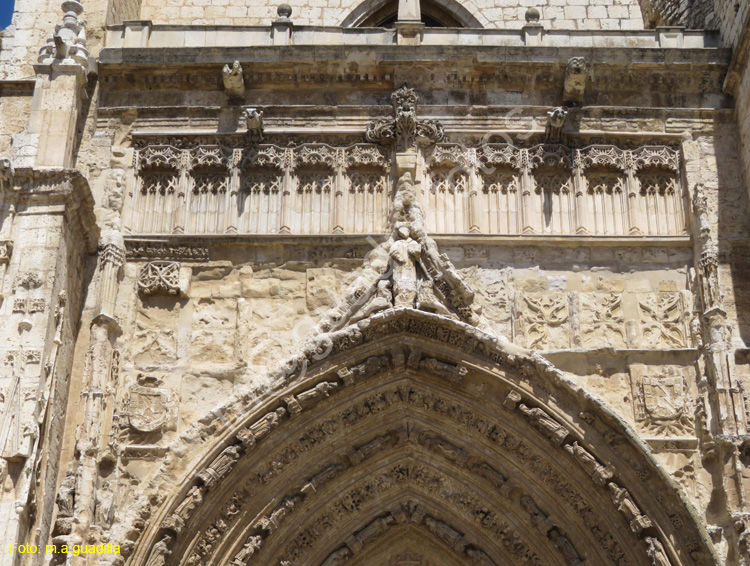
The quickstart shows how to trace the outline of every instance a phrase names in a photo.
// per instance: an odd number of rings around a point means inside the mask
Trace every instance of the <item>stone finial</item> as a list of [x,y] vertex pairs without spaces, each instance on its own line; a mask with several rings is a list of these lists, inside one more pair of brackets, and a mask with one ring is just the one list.
[[288,4],[285,3],[278,6],[277,10],[277,14],[280,20],[289,20],[292,14],[292,7]]
[[54,62],[61,63],[77,64],[89,71],[89,56],[85,31],[86,21],[79,17],[83,12],[83,5],[75,0],[65,0],[62,4],[63,16],[62,23],[57,25],[53,33],[48,37],[46,45],[40,50],[38,62],[44,64],[50,64]]
[[569,60],[565,73],[563,98],[566,104],[575,105],[583,104],[586,86],[587,76],[587,66],[585,57],[574,57]]
[[288,4],[282,4],[278,7],[277,12],[278,18],[272,22],[272,27],[273,45],[280,46],[289,45],[291,41],[291,36],[293,24],[290,18],[292,14],[292,7]]
[[538,9],[533,7],[531,7],[526,11],[525,16],[526,22],[533,24],[538,23],[540,19],[541,15]]
[[568,110],[563,107],[559,107],[547,113],[547,124],[545,134],[547,142],[556,142],[560,141],[563,128],[568,115]]
[[395,118],[374,120],[367,125],[366,138],[369,142],[381,143],[397,140],[399,152],[414,152],[418,146],[426,146],[440,142],[444,137],[443,125],[438,121],[418,119],[417,110],[419,97],[414,90],[404,86],[392,94],[392,102],[394,110]]
[[245,93],[245,87],[244,83],[243,70],[238,60],[236,60],[230,67],[228,64],[223,67],[222,74],[223,82],[227,96],[231,99],[244,99]]

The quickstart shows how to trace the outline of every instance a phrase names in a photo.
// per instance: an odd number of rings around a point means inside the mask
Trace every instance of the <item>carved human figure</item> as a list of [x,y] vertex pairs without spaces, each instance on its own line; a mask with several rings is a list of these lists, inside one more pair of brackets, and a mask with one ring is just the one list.
[[262,538],[259,536],[250,536],[232,561],[232,564],[236,566],[246,566],[248,561],[260,547],[262,543]]
[[478,463],[471,468],[479,475],[487,480],[497,489],[501,489],[505,484],[507,480],[502,474],[485,462]]
[[425,524],[430,532],[454,548],[456,548],[457,543],[459,543],[462,537],[461,533],[460,533],[444,522],[428,516],[425,520]]
[[230,471],[239,458],[239,454],[240,450],[238,446],[234,445],[228,447],[213,461],[209,467],[220,477],[226,476]]
[[473,548],[469,548],[465,553],[471,558],[471,562],[473,566],[496,566],[494,561],[492,561],[486,553],[478,549]]
[[238,439],[247,447],[254,446],[256,442],[274,430],[278,427],[282,418],[286,415],[287,411],[285,408],[281,407],[273,411],[268,413],[251,425],[238,433]]
[[114,496],[109,481],[103,481],[101,488],[97,493],[96,499],[95,522],[101,526],[109,526],[114,519]]
[[200,506],[203,501],[202,492],[200,488],[194,485],[187,493],[185,498],[175,510],[174,515],[177,515],[181,520],[186,521],[188,520],[193,510]]
[[315,493],[317,489],[337,476],[344,467],[342,464],[331,464],[325,468],[320,472],[311,478],[307,484],[301,488],[301,492],[308,496],[311,493]]
[[455,318],[455,315],[440,301],[435,293],[433,281],[428,279],[426,279],[419,282],[417,297],[417,308],[424,311]]
[[531,497],[525,495],[520,498],[521,507],[529,514],[531,522],[535,527],[546,522],[547,517]]
[[172,540],[172,536],[166,535],[159,541],[155,544],[147,561],[145,566],[163,566],[171,552],[169,548]]
[[286,515],[292,512],[296,505],[296,500],[292,498],[286,498],[271,514],[269,518],[274,527],[278,527],[283,519]]
[[420,439],[423,444],[429,449],[439,453],[450,461],[462,460],[466,453],[458,447],[444,439],[438,436],[425,434]]
[[375,519],[356,534],[356,538],[363,546],[378,538],[387,531],[390,526],[395,523],[395,518],[390,514]]
[[373,453],[378,451],[385,447],[391,440],[390,434],[378,436],[369,442],[361,446],[350,454],[350,460],[355,464],[359,463]]
[[396,240],[390,245],[389,254],[392,260],[393,278],[393,287],[396,307],[414,307],[417,293],[416,264],[421,252],[421,246],[418,242],[411,238],[409,226],[400,226],[396,231]]
[[456,366],[442,362],[434,358],[427,358],[419,363],[419,367],[427,370],[437,375],[454,383],[460,384],[463,378],[468,372],[467,368],[460,365]]
[[387,279],[382,279],[378,281],[375,293],[371,300],[363,306],[361,310],[351,317],[349,323],[352,324],[369,317],[376,313],[389,308],[393,307],[393,294],[391,290],[391,282]]
[[323,562],[322,566],[340,566],[347,562],[352,555],[351,549],[345,547],[339,549],[335,551]]
[[549,538],[564,557],[569,566],[576,566],[581,563],[581,558],[570,540],[555,528],[549,532]]
[[321,382],[311,389],[301,393],[296,398],[303,407],[308,407],[317,403],[330,396],[331,392],[336,390],[340,386],[336,383],[330,382]]
[[613,502],[617,505],[619,510],[625,517],[629,522],[642,515],[641,511],[632,500],[629,492],[625,489],[618,486],[617,484],[610,482],[608,488],[613,496]]
[[585,449],[576,442],[572,444],[568,444],[564,446],[565,450],[575,457],[579,463],[592,477],[596,482],[602,485],[613,475],[607,470]]
[[68,470],[61,484],[56,498],[56,502],[58,507],[58,516],[63,517],[70,517],[73,515],[75,502],[75,493],[76,475],[72,470]]
[[647,554],[651,560],[653,566],[672,566],[670,559],[669,559],[663,546],[657,538],[653,537],[645,537],[645,541],[648,547],[647,550]]
[[538,408],[531,408],[522,403],[518,405],[519,410],[541,431],[552,440],[556,445],[561,445],[568,433],[567,429],[554,420],[544,411]]

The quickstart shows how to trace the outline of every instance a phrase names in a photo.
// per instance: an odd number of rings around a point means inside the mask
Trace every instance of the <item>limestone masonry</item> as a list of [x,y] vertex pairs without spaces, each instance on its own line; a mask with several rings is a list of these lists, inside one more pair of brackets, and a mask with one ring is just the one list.
[[450,0],[66,0],[17,0],[12,23],[0,37],[0,566],[750,566],[750,2],[740,0]]

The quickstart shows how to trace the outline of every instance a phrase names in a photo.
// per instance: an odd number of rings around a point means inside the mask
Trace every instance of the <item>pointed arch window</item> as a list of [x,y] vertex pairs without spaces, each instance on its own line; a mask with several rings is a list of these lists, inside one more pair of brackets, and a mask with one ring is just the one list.
[[[475,17],[455,0],[421,0],[421,18],[426,27],[438,28],[442,27],[449,28],[479,28],[483,27]],[[392,28],[397,20],[399,0],[365,0],[345,19],[342,25],[346,27],[379,27]]]

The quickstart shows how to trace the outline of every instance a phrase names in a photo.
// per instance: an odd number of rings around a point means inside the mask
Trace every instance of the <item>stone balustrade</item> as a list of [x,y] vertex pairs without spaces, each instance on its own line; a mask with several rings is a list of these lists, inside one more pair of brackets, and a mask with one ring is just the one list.
[[[419,185],[422,204],[430,231],[437,234],[644,236],[685,236],[685,206],[677,151],[667,146],[644,146],[629,150],[610,145],[592,145],[580,148],[550,143],[521,148],[510,144],[486,144],[475,148],[449,143],[435,145],[426,152]],[[265,144],[236,147],[217,145],[175,146],[163,143],[139,146],[135,155],[136,182],[130,203],[128,230],[135,234],[370,234],[385,231],[393,186],[390,150],[374,144],[356,144],[341,148],[316,142],[289,147]]]

